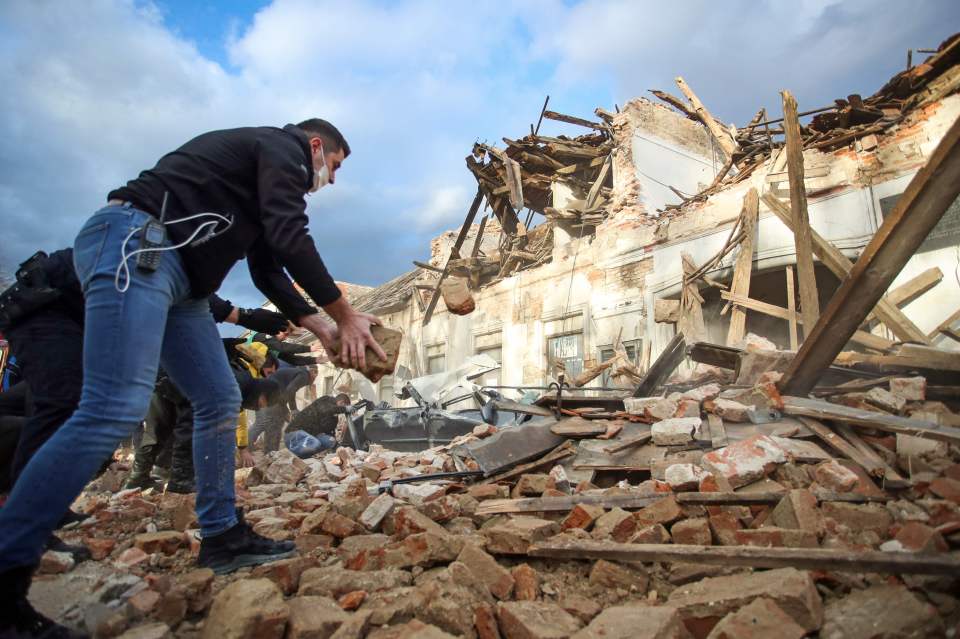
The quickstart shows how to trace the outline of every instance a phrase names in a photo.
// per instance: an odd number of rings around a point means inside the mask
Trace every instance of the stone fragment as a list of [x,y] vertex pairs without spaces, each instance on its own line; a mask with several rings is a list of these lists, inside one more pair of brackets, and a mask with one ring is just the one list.
[[427,602],[420,588],[403,587],[385,591],[369,593],[364,605],[364,609],[372,613],[369,620],[371,625],[399,624],[413,619],[417,614],[422,612]]
[[646,592],[649,581],[648,576],[640,570],[604,560],[598,560],[592,568],[588,579],[591,585],[609,588],[623,588],[624,590],[642,593]]
[[898,414],[902,413],[906,405],[907,400],[890,392],[882,387],[876,387],[871,389],[866,393],[864,398],[867,403],[889,413]]
[[133,616],[141,618],[150,614],[157,606],[161,598],[161,593],[151,589],[146,589],[135,594],[126,601],[127,605]]
[[294,486],[306,475],[309,469],[307,464],[291,453],[285,450],[275,453],[276,456],[263,472],[264,479],[267,483],[278,484],[284,484]]
[[[477,584],[466,567],[458,562],[454,562],[447,574],[440,573],[436,579],[429,580],[421,586],[420,591],[424,604],[416,613],[418,619],[435,625],[441,629],[454,635],[470,637],[475,633],[475,611],[478,606],[492,606],[493,600],[487,590],[481,585]],[[454,577],[454,572],[466,573]]]
[[267,578],[277,584],[285,595],[291,595],[297,591],[302,573],[308,568],[313,567],[315,560],[308,557],[294,557],[256,566],[251,573],[252,578]]
[[418,533],[381,547],[359,551],[352,556],[347,567],[351,569],[364,570],[378,570],[388,568],[409,568],[415,566],[425,567],[441,562],[451,562],[462,549],[465,539],[450,535],[445,532],[442,536],[431,533]]
[[73,569],[75,562],[74,556],[71,553],[48,550],[41,555],[40,564],[38,570],[39,574],[60,574],[68,572]]
[[948,546],[942,535],[934,528],[918,522],[907,522],[900,527],[893,539],[898,542],[905,551],[926,554],[933,554],[949,550]]
[[674,496],[670,495],[661,499],[638,511],[634,516],[639,526],[644,526],[654,524],[668,524],[681,518],[683,514],[681,509]]
[[132,628],[117,637],[117,639],[171,639],[173,636],[170,631],[170,627],[161,622],[153,622]]
[[820,506],[824,517],[825,528],[832,532],[836,532],[839,525],[855,533],[864,532],[872,532],[882,538],[886,538],[893,520],[888,510],[881,506],[873,504],[855,504],[840,502],[825,502]]
[[704,470],[695,464],[684,463],[669,465],[665,470],[664,479],[670,486],[676,492],[697,490],[701,481],[707,474]]
[[317,509],[304,519],[300,527],[300,534],[306,534],[325,533],[341,539],[355,535],[364,534],[365,530],[356,522],[330,509]]
[[817,483],[829,490],[840,492],[849,492],[858,484],[858,476],[852,471],[834,460],[829,460],[820,463],[814,469],[814,475]]
[[931,482],[928,489],[934,494],[942,498],[950,501],[956,504],[960,504],[960,481],[946,477],[941,477]]
[[360,607],[367,595],[366,591],[360,590],[358,591],[353,591],[345,594],[338,599],[337,603],[343,610],[352,611]]
[[501,639],[501,636],[496,618],[494,607],[487,605],[477,605],[474,610],[474,626],[478,639]]
[[670,531],[673,543],[679,544],[700,545],[711,545],[712,541],[712,536],[708,520],[705,518],[692,518],[681,520],[673,524]]
[[467,494],[479,501],[490,499],[508,498],[509,494],[509,487],[496,484],[477,484],[467,488]]
[[828,604],[824,611],[824,621],[820,636],[824,639],[875,639],[881,637],[899,638],[944,637],[946,632],[943,622],[933,606],[922,602],[906,588],[900,585],[875,585],[862,590],[854,590],[849,594]]
[[598,505],[584,504],[577,504],[564,519],[560,525],[561,530],[567,530],[573,528],[589,530],[597,519],[605,513],[604,508]]
[[558,603],[561,607],[584,623],[588,623],[601,612],[602,607],[591,598],[575,594],[565,595]]
[[118,636],[128,627],[130,619],[123,609],[113,607],[97,602],[84,609],[84,625],[88,633],[95,637],[109,638]]
[[503,600],[508,599],[514,590],[515,580],[509,571],[501,566],[492,556],[473,544],[467,543],[457,558],[459,562],[465,564],[476,577],[497,599]]
[[531,544],[544,540],[559,532],[559,525],[555,522],[532,517],[518,516],[480,531],[488,540],[487,547],[488,551],[495,554],[525,554]]
[[93,560],[100,561],[108,557],[116,546],[116,540],[109,538],[86,537],[82,540],[90,553]]
[[793,489],[784,496],[771,513],[769,521],[776,527],[804,530],[820,536],[823,531],[823,518],[819,509],[816,496],[807,489]]
[[703,636],[723,617],[759,597],[767,597],[775,603],[807,632],[813,632],[821,626],[823,619],[823,610],[820,596],[809,573],[791,568],[782,568],[766,571],[711,578],[679,587],[670,594],[667,602],[678,609],[688,629],[698,636]]
[[818,539],[815,533],[803,530],[764,526],[756,529],[749,529],[739,530],[734,533],[738,545],[765,547],[810,548],[818,547]]
[[362,610],[355,613],[342,623],[338,630],[332,635],[330,639],[363,639],[366,637],[368,628],[370,623],[371,612]]
[[661,524],[653,524],[644,526],[638,529],[634,535],[630,538],[629,543],[642,544],[659,544],[668,543],[672,540],[669,531]]
[[418,620],[414,619],[403,624],[380,628],[373,630],[367,635],[367,639],[456,639],[454,636],[433,625],[424,623]]
[[683,392],[681,396],[682,399],[690,399],[698,402],[702,402],[706,400],[712,399],[718,396],[721,390],[720,384],[711,383]]
[[189,605],[185,595],[180,589],[176,588],[163,594],[153,613],[153,617],[171,627],[175,627],[183,621],[187,614],[189,609]]
[[519,601],[534,601],[540,596],[540,581],[539,576],[535,570],[527,564],[523,563],[515,567],[510,571],[515,583],[514,594],[514,598]]
[[513,492],[515,497],[528,496],[539,496],[547,489],[550,482],[550,476],[546,474],[523,474],[519,479]]
[[723,511],[709,515],[709,521],[714,542],[721,545],[738,545],[736,534],[741,528],[739,520],[735,515],[728,511]]
[[889,385],[890,393],[899,398],[905,401],[924,401],[926,390],[926,379],[922,377],[910,377],[908,378],[894,378],[890,380]]
[[707,410],[719,416],[726,421],[742,423],[750,421],[749,412],[754,409],[754,406],[749,406],[739,402],[729,399],[719,398],[706,403]]
[[719,450],[706,453],[700,462],[705,469],[727,481],[731,487],[736,488],[747,485],[768,475],[779,465],[787,461],[785,452],[770,437],[763,435],[755,435]]
[[678,400],[678,408],[674,417],[691,418],[700,418],[701,412],[700,402],[692,399],[686,399],[682,398]]
[[611,539],[622,543],[627,541],[637,529],[637,521],[632,514],[620,508],[615,508],[598,517],[594,524],[592,532],[590,533],[593,538],[598,540]]
[[651,397],[649,398],[626,398],[623,400],[626,411],[630,414],[644,416],[654,419],[660,420],[664,420],[672,418],[676,415],[678,408],[678,401],[659,397]]
[[477,438],[482,439],[493,435],[498,431],[497,427],[490,424],[479,424],[473,428],[472,434]]
[[437,499],[426,502],[418,507],[423,514],[432,520],[441,524],[449,521],[460,515],[460,501],[456,496],[444,495]]
[[131,547],[121,553],[114,561],[114,565],[120,568],[130,568],[140,564],[149,560],[150,556],[142,550],[135,547]]
[[667,419],[654,423],[651,428],[652,439],[655,444],[660,446],[683,445],[691,443],[695,432],[700,427],[701,421],[700,417],[688,418],[673,418]]
[[183,593],[188,604],[189,610],[193,612],[202,612],[209,606],[212,600],[212,586],[215,576],[212,570],[208,568],[200,568],[188,572],[178,579],[177,584],[178,589]]
[[427,532],[442,536],[447,534],[443,527],[413,507],[407,506],[396,508],[391,516],[387,517],[382,524],[383,531],[394,536],[398,539],[402,539],[410,535]]
[[549,473],[548,473],[553,484],[554,488],[564,493],[569,493],[571,488],[570,480],[565,469],[561,465],[557,464],[552,467]]
[[278,587],[269,579],[241,579],[230,584],[217,594],[201,632],[201,639],[246,639],[254,637],[261,639],[279,639],[283,637],[289,614],[289,610]]
[[631,604],[607,608],[592,620],[589,625],[572,635],[571,639],[690,639],[691,636],[685,627],[676,609],[670,606],[649,606],[641,604]]
[[770,599],[760,597],[736,611],[730,613],[719,622],[709,634],[708,639],[748,639],[766,637],[775,637],[779,639],[800,639],[807,634],[805,630]]
[[316,596],[305,596],[292,598],[288,603],[289,609],[289,617],[285,639],[329,639],[345,621],[351,616],[334,602],[328,598]]
[[298,592],[300,596],[310,595],[323,596],[337,598],[352,591],[363,590],[369,593],[412,585],[413,577],[409,572],[401,570],[360,571],[346,570],[333,567],[309,568],[301,574]]
[[501,602],[496,609],[500,629],[506,639],[565,639],[581,628],[581,622],[558,605],[545,602],[522,601],[518,602]]
[[452,276],[448,275],[442,282],[440,286],[440,292],[447,308],[453,315],[466,315],[472,313],[475,308],[475,302],[468,286],[468,279],[464,277]]

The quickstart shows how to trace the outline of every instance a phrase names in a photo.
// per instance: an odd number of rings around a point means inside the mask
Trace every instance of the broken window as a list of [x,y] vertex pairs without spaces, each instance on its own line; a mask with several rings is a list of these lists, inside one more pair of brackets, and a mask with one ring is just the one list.
[[[630,363],[639,367],[643,349],[643,341],[639,339],[635,340],[625,341],[622,344],[625,352]],[[605,362],[615,355],[615,348],[611,345],[609,346],[604,346],[599,349],[599,363]],[[605,387],[610,386],[611,371],[608,369],[601,374],[601,386]]]
[[[476,382],[482,386],[497,386],[501,384],[501,368],[485,372]],[[484,348],[477,348],[477,355],[486,355],[495,360],[498,364],[502,364],[502,348],[500,344]]]
[[427,374],[434,374],[446,371],[446,360],[443,344],[435,344],[426,347],[426,354]]
[[551,337],[547,339],[547,366],[548,376],[557,377],[562,371],[568,379],[580,374],[583,370],[583,336],[582,332],[568,334]]

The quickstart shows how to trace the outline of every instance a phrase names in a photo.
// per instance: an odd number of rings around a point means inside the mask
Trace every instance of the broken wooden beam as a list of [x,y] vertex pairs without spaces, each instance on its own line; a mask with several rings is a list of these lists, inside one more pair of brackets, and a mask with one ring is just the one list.
[[787,309],[789,314],[788,323],[790,350],[796,351],[799,345],[798,334],[798,326],[796,310],[795,293],[794,271],[793,267],[788,265],[785,269],[786,285]]
[[486,478],[478,483],[488,484],[508,481],[529,472],[557,462],[577,453],[571,441],[566,441],[539,459],[517,466],[512,469]]
[[[880,298],[872,312],[902,341],[916,341],[929,344],[931,339],[926,335],[892,303],[884,298]],[[853,264],[843,253],[811,228],[811,236],[814,252],[823,264],[842,282],[853,268]],[[768,192],[761,197],[771,210],[791,232],[795,231],[789,208],[782,202]]]
[[[744,197],[741,213],[743,229],[743,239],[740,243],[739,253],[735,265],[730,288],[731,292],[745,297],[749,295],[751,275],[753,263],[754,244],[758,219],[759,203],[758,191],[754,188],[750,188]],[[746,313],[742,307],[734,306],[731,313],[726,345],[734,346],[739,344],[743,339],[745,331]]]
[[587,120],[579,117],[571,116],[548,110],[543,110],[542,117],[553,120],[599,130],[607,130],[607,125]]
[[804,180],[803,144],[797,112],[797,102],[789,91],[783,90],[781,94],[783,103],[784,125],[786,136],[786,154],[790,192],[791,216],[793,223],[796,258],[800,295],[800,312],[807,326],[805,333],[813,327],[819,315],[819,303],[813,259],[813,253]]
[[648,432],[636,437],[618,442],[617,444],[604,449],[605,453],[610,454],[617,453],[632,447],[643,445],[649,442],[652,437],[652,433]]
[[808,570],[841,571],[865,573],[874,572],[894,574],[923,574],[953,576],[960,573],[960,558],[945,554],[924,555],[905,552],[849,551],[818,548],[768,548],[748,546],[705,546],[674,544],[640,544],[555,539],[535,544],[527,551],[530,556],[563,559],[603,559],[621,562],[680,562],[730,566],[734,565],[761,568],[791,567]]
[[884,465],[865,455],[856,447],[822,423],[812,418],[801,416],[797,418],[821,439],[830,446],[861,466],[867,473],[876,477],[882,477],[884,473]]
[[736,143],[732,138],[726,128],[719,124],[705,107],[683,78],[679,76],[675,78],[675,82],[689,102],[693,110],[715,139],[727,157],[731,157],[736,151],[738,147]]
[[686,344],[683,334],[678,332],[666,346],[655,362],[651,366],[643,380],[637,387],[633,393],[633,397],[646,397],[651,395],[654,389],[661,385],[675,370],[686,355]]
[[834,404],[821,400],[786,395],[782,397],[784,415],[811,417],[820,420],[831,420],[883,431],[956,443],[960,443],[960,429],[947,427],[931,422],[906,418]]
[[786,394],[805,395],[813,388],[822,372],[830,365],[902,269],[960,193],[960,119],[948,129],[926,164],[911,181],[850,272],[832,298],[823,314],[781,380],[780,387]]
[[903,306],[926,292],[941,282],[943,278],[943,274],[939,267],[934,266],[924,271],[888,292],[886,299],[893,304],[897,306]]

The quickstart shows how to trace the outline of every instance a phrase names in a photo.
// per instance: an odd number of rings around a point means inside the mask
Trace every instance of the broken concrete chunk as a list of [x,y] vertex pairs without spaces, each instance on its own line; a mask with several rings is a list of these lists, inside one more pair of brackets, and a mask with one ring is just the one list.
[[531,544],[544,540],[559,532],[559,525],[555,522],[531,517],[519,516],[482,530],[482,534],[488,538],[487,549],[490,553],[501,554],[525,554]]
[[469,289],[467,278],[448,275],[443,281],[440,286],[440,292],[447,308],[453,315],[466,315],[472,313],[475,308],[475,301]]
[[668,524],[681,518],[683,514],[681,509],[674,496],[670,495],[638,511],[635,515],[637,523],[642,526],[654,524]]
[[803,530],[764,526],[757,529],[749,529],[739,530],[734,533],[738,545],[763,547],[814,548],[819,546],[816,533]]
[[906,588],[900,585],[876,585],[863,590],[856,590],[844,597],[828,604],[824,612],[824,622],[820,636],[824,639],[874,639],[878,637],[944,637],[946,630],[933,605],[923,603]]
[[637,527],[637,522],[632,514],[620,508],[615,508],[610,511],[602,515],[595,521],[591,535],[595,539],[599,540],[608,539],[612,539],[622,543],[627,541],[633,534]]
[[525,563],[517,566],[511,570],[511,574],[515,582],[514,594],[514,598],[519,601],[534,601],[540,596],[540,581],[539,576],[535,570]]
[[707,410],[723,418],[725,421],[742,423],[750,421],[749,413],[756,408],[730,399],[718,398],[708,403]]
[[828,460],[817,465],[814,470],[814,475],[817,482],[826,489],[841,492],[848,492],[852,490],[857,486],[859,479],[857,474],[842,465],[835,460]]
[[640,570],[604,560],[597,560],[590,572],[589,581],[591,585],[607,588],[621,588],[629,592],[638,593],[643,593],[647,590],[649,579],[645,572]]
[[241,579],[226,586],[215,598],[201,633],[202,639],[245,639],[249,637],[261,637],[265,639],[279,639],[283,637],[289,614],[289,609],[279,588],[269,579]]
[[314,595],[337,598],[352,591],[361,590],[371,593],[383,590],[389,590],[412,584],[412,576],[409,572],[400,570],[354,571],[334,567],[310,568],[303,572],[300,578],[298,596]]
[[807,531],[819,536],[823,534],[823,518],[818,506],[817,499],[813,493],[806,489],[795,489],[788,492],[780,501],[771,513],[769,521],[780,528],[797,529]]
[[876,387],[869,390],[865,396],[865,401],[870,404],[884,411],[896,414],[901,414],[906,405],[907,400],[890,392],[882,387]]
[[775,637],[779,639],[800,639],[806,635],[806,631],[770,599],[761,597],[723,618],[711,631],[707,639],[748,639],[754,637]]
[[932,554],[946,552],[949,548],[942,535],[934,528],[919,522],[907,522],[901,526],[893,538],[904,551],[925,554]]
[[558,605],[545,602],[521,601],[519,602],[501,602],[497,607],[497,615],[500,629],[506,639],[565,639],[581,628],[581,622]]
[[691,518],[676,522],[671,528],[670,532],[673,542],[677,544],[700,545],[711,545],[712,541],[712,536],[708,520],[705,518]]
[[608,607],[592,620],[589,625],[573,635],[571,639],[687,639],[691,637],[684,625],[676,609],[670,606],[648,606],[639,604]]
[[701,463],[706,470],[725,479],[735,489],[758,480],[771,473],[777,465],[785,463],[787,459],[785,452],[770,437],[763,435],[756,435],[703,456]]
[[767,571],[711,578],[679,587],[668,597],[668,603],[677,608],[688,628],[709,629],[725,616],[760,597],[769,598],[807,632],[812,632],[820,628],[823,621],[823,612],[821,600],[809,573],[791,568],[782,568]]
[[466,565],[475,576],[497,599],[504,600],[509,598],[514,589],[515,582],[510,572],[504,568],[490,555],[473,544],[467,543],[456,560]]
[[682,445],[691,443],[695,432],[700,427],[701,421],[699,417],[691,418],[677,418],[665,419],[652,425],[651,430],[652,438],[654,443],[661,446]]
[[926,387],[926,379],[923,377],[911,377],[909,378],[895,378],[890,380],[889,385],[890,393],[899,398],[905,401],[925,401]]
[[683,463],[678,464],[673,464],[667,467],[664,474],[664,479],[675,492],[697,490],[702,479],[708,474],[701,468],[695,464]]
[[288,604],[290,612],[285,639],[313,639],[332,636],[342,624],[350,618],[350,614],[345,611],[334,601],[325,597],[310,596],[292,598]]
[[359,523],[371,531],[376,531],[380,526],[384,519],[391,514],[396,504],[396,500],[388,494],[383,493],[367,506],[359,517]]
[[626,398],[623,400],[626,411],[630,414],[644,416],[654,419],[663,420],[675,417],[678,409],[678,401],[671,399],[667,399],[660,397],[650,397],[646,398]]

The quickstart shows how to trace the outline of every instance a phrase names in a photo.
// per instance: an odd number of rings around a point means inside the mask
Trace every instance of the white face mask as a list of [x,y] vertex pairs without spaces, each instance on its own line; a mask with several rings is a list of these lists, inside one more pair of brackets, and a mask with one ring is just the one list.
[[322,163],[322,168],[318,170],[315,165],[314,168],[315,171],[313,187],[308,191],[311,193],[315,193],[321,188],[329,184],[330,174],[328,166],[325,157],[325,150],[321,144],[319,155]]

